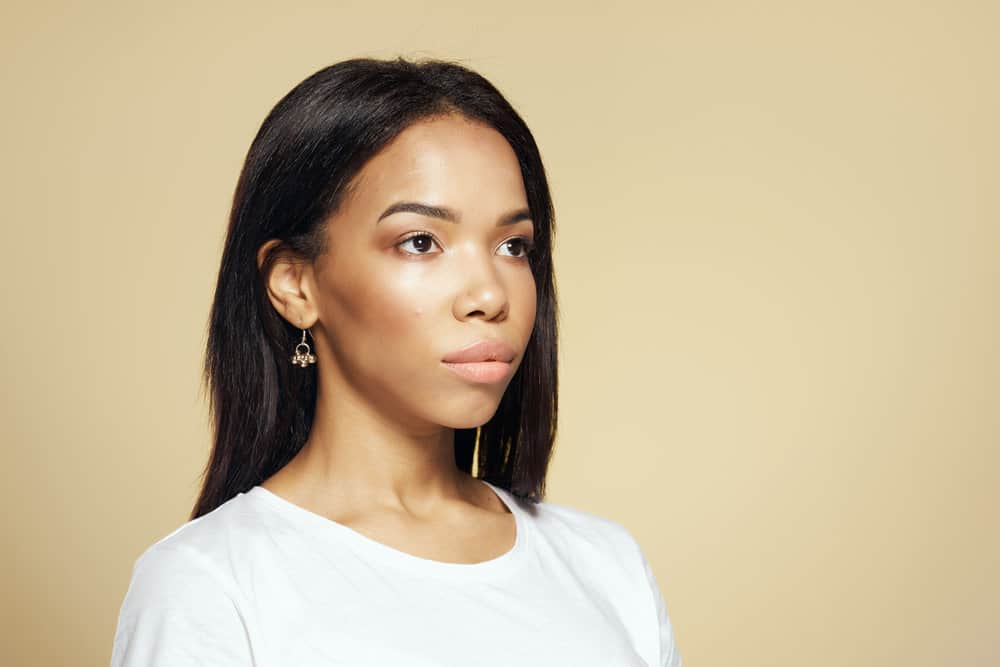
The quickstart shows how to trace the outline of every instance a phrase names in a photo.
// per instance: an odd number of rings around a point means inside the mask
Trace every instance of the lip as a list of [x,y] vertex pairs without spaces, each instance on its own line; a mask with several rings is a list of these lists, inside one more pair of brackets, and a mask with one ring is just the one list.
[[442,359],[443,363],[458,364],[490,362],[503,362],[509,365],[515,357],[516,353],[513,348],[502,341],[497,339],[483,339],[475,342],[458,350],[451,352]]
[[443,362],[446,367],[459,376],[471,382],[489,384],[501,382],[509,376],[512,364],[508,362],[498,361],[484,361],[482,362],[465,362],[459,363]]
[[483,339],[475,342],[445,356],[442,363],[459,376],[469,381],[477,383],[498,383],[509,378],[516,353],[512,347],[498,339]]

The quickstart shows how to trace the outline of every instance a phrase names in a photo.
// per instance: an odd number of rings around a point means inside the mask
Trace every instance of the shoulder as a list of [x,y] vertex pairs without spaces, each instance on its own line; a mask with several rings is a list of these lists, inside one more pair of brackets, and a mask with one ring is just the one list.
[[161,571],[172,568],[209,570],[222,577],[232,564],[232,558],[242,550],[260,534],[260,523],[257,513],[248,501],[246,494],[239,494],[208,513],[184,523],[168,534],[158,539],[139,555],[135,563],[136,569]]
[[188,603],[202,595],[217,595],[221,593],[234,598],[237,594],[232,575],[226,565],[227,554],[233,554],[234,542],[243,541],[244,507],[237,496],[212,512],[186,522],[147,547],[134,561],[130,585],[127,595],[129,603],[141,604],[148,599],[164,603],[183,596]]
[[134,561],[125,605],[127,609],[140,609],[149,604],[163,605],[173,602],[195,605],[202,597],[227,598],[237,605],[240,597],[239,574],[240,556],[248,553],[254,541],[261,539],[259,523],[254,521],[253,509],[246,501],[245,494],[240,494],[209,513],[184,523],[146,548]]
[[635,596],[642,597],[647,593],[645,558],[637,540],[623,524],[604,515],[559,503],[542,501],[527,509],[532,519],[534,536],[539,540],[545,552],[552,555],[594,586],[605,590],[608,596],[618,599],[631,598],[627,604],[634,604]]
[[631,561],[640,555],[640,548],[632,533],[621,523],[606,516],[567,505],[548,501],[541,501],[528,510],[533,517],[537,526],[547,539],[562,543],[568,544],[588,555],[611,558],[618,561]]
[[232,574],[225,566],[226,533],[232,529],[231,509],[223,509],[188,522],[149,546],[134,562],[128,587],[119,611],[112,660],[113,666],[206,664],[202,660],[219,665],[246,664],[250,649],[248,642],[248,613],[251,608],[242,597]]
[[238,594],[230,579],[207,558],[183,544],[167,543],[157,543],[147,549],[134,563],[128,589],[123,602],[122,615],[129,620],[147,613],[153,606],[160,609],[198,607],[209,601],[216,603],[225,601],[226,605],[238,606]]
[[541,540],[557,553],[559,560],[573,568],[581,579],[589,582],[595,592],[600,591],[614,608],[645,655],[656,656],[656,665],[680,667],[681,661],[675,642],[672,625],[663,596],[644,551],[630,530],[621,523],[604,516],[561,504],[543,501],[528,510],[534,517]]

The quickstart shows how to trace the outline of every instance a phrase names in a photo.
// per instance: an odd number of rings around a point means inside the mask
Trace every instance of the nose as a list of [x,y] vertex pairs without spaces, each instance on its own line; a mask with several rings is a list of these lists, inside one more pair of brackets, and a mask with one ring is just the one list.
[[501,321],[506,318],[509,310],[509,302],[507,292],[497,268],[490,259],[484,260],[477,252],[476,255],[459,267],[461,278],[459,291],[453,305],[453,312],[456,319],[463,321],[472,317],[480,317],[488,321]]

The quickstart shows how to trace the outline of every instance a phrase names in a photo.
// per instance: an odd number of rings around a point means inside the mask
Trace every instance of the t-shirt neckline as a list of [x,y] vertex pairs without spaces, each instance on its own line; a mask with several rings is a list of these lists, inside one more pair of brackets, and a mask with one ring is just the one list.
[[305,529],[313,536],[347,545],[366,556],[396,567],[417,573],[445,575],[451,577],[480,577],[493,576],[512,570],[524,557],[528,540],[528,522],[516,498],[506,490],[480,478],[476,479],[491,488],[513,515],[516,533],[514,545],[506,552],[492,559],[475,563],[458,563],[433,560],[405,552],[373,539],[347,526],[298,505],[259,485],[252,487],[245,495],[264,502],[277,511],[287,520]]

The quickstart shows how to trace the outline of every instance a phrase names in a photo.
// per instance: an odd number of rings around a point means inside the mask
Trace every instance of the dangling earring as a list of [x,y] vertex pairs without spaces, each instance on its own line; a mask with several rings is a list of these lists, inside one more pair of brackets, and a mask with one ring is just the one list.
[[[316,360],[315,355],[311,353],[310,347],[306,341],[306,330],[302,329],[302,341],[295,346],[295,354],[291,358],[293,365],[297,365],[304,368],[311,364],[315,364]],[[305,351],[300,350],[303,346]]]

